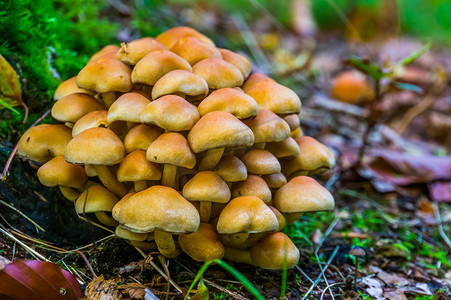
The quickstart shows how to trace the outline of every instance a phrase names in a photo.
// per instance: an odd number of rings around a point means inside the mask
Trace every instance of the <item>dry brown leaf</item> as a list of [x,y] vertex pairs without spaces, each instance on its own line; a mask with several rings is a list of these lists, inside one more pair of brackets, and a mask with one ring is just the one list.
[[7,107],[7,108],[11,108],[23,104],[22,100],[20,82],[16,72],[15,71],[2,55],[0,55],[0,109]]
[[2,271],[5,267],[8,264],[12,262],[10,261],[4,257],[2,256],[0,256],[0,271]]
[[114,279],[108,280],[104,280],[103,274],[93,279],[87,286],[85,290],[85,299],[94,300],[113,300],[122,299],[122,295],[118,288],[117,284]]

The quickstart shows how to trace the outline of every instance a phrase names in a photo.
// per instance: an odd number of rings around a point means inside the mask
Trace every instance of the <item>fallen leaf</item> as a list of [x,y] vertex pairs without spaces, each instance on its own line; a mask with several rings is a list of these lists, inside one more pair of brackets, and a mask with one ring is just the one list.
[[380,279],[387,285],[402,286],[407,285],[411,282],[410,281],[403,277],[398,276],[393,274],[390,274],[375,266],[370,266],[370,271],[376,274],[376,276]]
[[405,292],[403,293],[407,293],[427,295],[431,295],[433,294],[430,289],[427,283],[416,283],[415,285],[400,287],[399,290]]
[[17,113],[20,113],[16,110],[12,108],[15,106],[21,105],[23,104],[22,100],[20,83],[17,74],[10,64],[6,60],[1,54],[0,57],[0,109],[5,108],[5,107]]
[[384,299],[383,294],[382,283],[379,281],[375,279],[371,278],[367,276],[367,277],[362,278],[362,281],[360,282],[368,287],[364,290],[371,296],[378,300],[380,299],[380,300]]
[[404,292],[397,290],[391,290],[387,291],[384,291],[383,295],[386,299],[395,300],[407,300],[407,298],[404,293]]
[[447,182],[433,182],[428,184],[428,186],[431,198],[435,201],[440,202],[451,202],[451,182],[449,181]]
[[85,292],[85,298],[92,300],[102,300],[106,299],[111,300],[122,299],[121,293],[118,289],[117,283],[113,279],[109,280],[104,279],[103,275],[94,278],[86,287]]
[[8,264],[12,262],[10,261],[4,257],[2,256],[0,256],[0,271],[2,271],[5,267]]

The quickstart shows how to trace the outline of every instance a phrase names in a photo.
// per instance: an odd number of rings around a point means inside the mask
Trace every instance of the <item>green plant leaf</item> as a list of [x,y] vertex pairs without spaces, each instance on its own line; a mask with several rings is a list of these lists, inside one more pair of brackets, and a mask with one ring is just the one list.
[[191,300],[207,300],[209,299],[209,295],[208,290],[203,280],[200,280],[199,286],[196,294],[192,297],[191,296]]
[[397,65],[407,65],[411,63],[428,51],[429,51],[432,46],[432,44],[433,43],[429,42],[421,48],[415,51],[414,51],[408,56],[395,63]]

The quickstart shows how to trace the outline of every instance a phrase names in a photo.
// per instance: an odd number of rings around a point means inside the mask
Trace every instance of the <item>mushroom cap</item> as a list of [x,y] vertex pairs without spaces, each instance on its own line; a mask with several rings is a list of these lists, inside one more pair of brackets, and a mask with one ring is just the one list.
[[98,111],[94,111],[87,114],[80,118],[74,125],[72,129],[72,137],[74,137],[83,131],[89,129],[89,128],[100,127],[107,127],[108,125],[107,116],[108,112],[105,110],[100,110]]
[[196,74],[205,79],[210,89],[232,88],[241,86],[243,83],[243,76],[239,69],[233,65],[219,58],[211,57],[199,62],[193,66],[193,73]]
[[179,69],[186,70],[191,72],[192,70],[191,65],[182,58],[174,53],[166,50],[157,50],[149,53],[145,56],[137,63],[133,69],[131,76],[132,82],[135,84],[139,83],[153,86],[163,76],[171,71]]
[[335,205],[332,194],[311,177],[303,176],[298,176],[291,180],[277,191],[273,198],[274,206],[280,211],[284,213],[296,213],[303,212],[322,211],[333,210]]
[[277,230],[278,226],[277,218],[268,206],[259,198],[252,196],[244,196],[232,199],[220,213],[217,225],[217,231],[221,234],[246,233],[268,232]]
[[252,88],[255,84],[262,82],[272,82],[276,83],[276,81],[265,75],[261,73],[252,73],[247,79],[243,85],[242,88],[244,92],[246,92]]
[[269,207],[273,212],[276,216],[278,220],[279,224],[277,231],[282,231],[286,224],[286,220],[282,213],[274,207],[273,206],[269,206]]
[[240,249],[249,248],[253,246],[257,241],[269,233],[265,232],[262,232],[260,233],[245,233],[227,234],[223,234],[219,235],[219,240],[223,243],[225,247],[230,247]]
[[89,213],[102,212],[111,212],[114,206],[118,201],[117,197],[111,192],[107,189],[101,185],[94,185],[83,192],[75,201],[75,209],[77,214]]
[[54,100],[58,100],[70,94],[77,93],[83,93],[93,95],[95,94],[95,92],[84,89],[78,87],[76,83],[77,77],[75,76],[71,78],[64,81],[59,85],[55,91],[54,96]]
[[196,232],[184,235],[180,235],[178,238],[178,242],[182,250],[193,259],[197,261],[202,262],[209,261],[215,259],[222,259],[224,255],[224,247],[219,239],[217,234],[214,230],[213,226],[207,223],[200,223],[198,230]]
[[160,78],[155,84],[152,89],[152,99],[156,99],[160,97],[165,95],[172,94],[185,95],[194,97],[198,96],[202,98],[206,96],[209,90],[207,82],[201,77],[191,72],[184,70],[174,70],[169,72]]
[[191,201],[203,201],[221,203],[227,203],[230,199],[231,193],[227,184],[219,175],[212,171],[203,171],[198,173],[184,185],[182,193],[185,198]]
[[239,119],[242,119],[254,116],[256,116],[259,110],[258,105],[254,99],[243,92],[233,88],[223,88],[214,91],[201,102],[198,107],[198,110],[201,116],[213,111],[225,111],[230,113]]
[[230,63],[236,67],[240,70],[242,74],[244,79],[246,79],[249,75],[251,71],[251,64],[249,60],[244,56],[234,52],[227,49],[219,49],[223,59],[224,60]]
[[290,136],[290,129],[288,124],[281,118],[274,113],[269,110],[262,108],[260,108],[256,117],[244,121],[245,124],[253,131],[255,139],[255,143],[268,142],[277,142],[285,140]]
[[124,138],[124,144],[126,153],[130,153],[134,150],[142,150],[146,151],[149,147],[160,135],[164,133],[164,130],[156,126],[152,125],[139,124],[130,129],[130,130]]
[[257,197],[263,201],[264,203],[268,203],[271,199],[272,195],[270,189],[265,181],[261,177],[254,175],[248,175],[246,180],[240,182],[235,186],[233,190],[232,197],[247,196],[253,196]]
[[95,62],[87,64],[77,75],[77,85],[81,88],[95,91],[99,93],[112,92],[110,91],[125,92],[132,90],[131,71],[129,67],[120,61],[113,58],[101,58]]
[[286,177],[281,173],[275,173],[271,174],[267,174],[262,176],[262,177],[271,189],[273,188],[277,189],[281,187],[285,184],[287,183]]
[[148,235],[147,233],[138,233],[132,232],[121,227],[122,226],[117,226],[115,231],[115,235],[118,237],[129,240],[142,242],[146,240]]
[[23,134],[18,143],[18,155],[27,159],[38,162],[45,162],[56,156],[63,156],[65,152],[66,146],[72,138],[71,131],[69,128],[63,125],[55,125],[41,124],[29,129]]
[[51,112],[53,118],[61,122],[69,122],[74,123],[78,121],[83,116],[90,112],[95,111],[106,110],[105,106],[90,95],[85,93],[73,93],[59,99],[53,106]]
[[179,40],[184,37],[188,37],[190,36],[195,37],[201,41],[214,46],[213,41],[206,36],[200,33],[194,29],[189,27],[183,26],[180,26],[171,28],[157,36],[156,39],[165,46],[169,49]]
[[109,107],[107,119],[109,124],[110,124],[116,121],[125,121],[137,123],[140,123],[140,115],[146,106],[146,105],[150,103],[150,100],[138,93],[131,92],[122,95]]
[[64,156],[57,156],[44,164],[38,169],[37,174],[40,181],[43,185],[51,187],[58,186],[73,187],[71,188],[81,189],[86,183],[88,179],[83,167],[79,165],[69,164],[71,163],[66,162]]
[[300,114],[288,114],[290,115],[286,115],[283,119],[289,125],[290,129],[291,133],[292,132],[300,127]]
[[160,180],[162,175],[161,165],[151,162],[146,159],[146,151],[140,150],[135,150],[128,154],[121,163],[117,172],[117,178],[119,182],[133,181],[156,180]]
[[240,159],[235,156],[227,155],[228,156],[223,156],[215,168],[215,172],[225,181],[230,182],[244,181],[248,176],[246,167]]
[[137,193],[133,191],[135,190],[132,190],[120,199],[114,206],[112,210],[112,217],[116,220],[120,219],[119,218],[119,213],[122,206],[125,202],[127,202],[130,197],[136,194]]
[[258,104],[260,108],[264,108],[269,110],[277,114],[286,114],[299,113],[301,109],[301,102],[298,96],[290,89],[286,87],[275,82],[267,81],[262,81],[264,82],[255,83],[249,90],[245,90],[247,94],[254,98]]
[[161,164],[169,164],[187,168],[191,169],[195,166],[196,162],[196,156],[191,150],[189,146],[187,141],[184,136],[178,133],[173,132],[169,132],[161,135],[151,144],[147,150],[147,159],[150,161]]
[[355,71],[351,70],[349,71],[345,71],[341,73],[333,80],[331,88],[331,93],[332,97],[344,102],[355,104],[366,101],[370,100],[374,97],[372,88],[370,84],[362,73]]
[[[92,63],[98,60],[102,57],[106,55],[110,56],[111,54],[115,55],[114,54],[121,48],[116,45],[109,45],[105,46],[100,50],[93,55],[88,62],[88,64]],[[111,56],[113,57],[115,56]]]
[[203,42],[197,38],[192,36],[187,36],[178,40],[170,49],[170,50],[184,59],[191,65],[193,65],[202,60],[210,57],[214,57],[222,59],[221,53],[214,45],[207,43]]
[[273,155],[279,159],[291,159],[296,157],[300,154],[300,150],[298,145],[294,139],[290,137],[289,136],[286,140],[279,142],[274,142],[268,143],[265,145],[265,149],[271,152]]
[[111,130],[100,127],[96,127],[85,130],[76,136],[68,143],[66,148],[65,157],[68,162],[79,164],[106,165],[113,165],[121,162],[124,157],[125,151],[123,143]]
[[199,119],[200,117],[197,108],[181,97],[174,95],[166,95],[146,105],[141,114],[141,123],[154,124],[168,131],[183,131],[190,130]]
[[156,229],[166,232],[183,234],[197,231],[200,223],[200,217],[198,212],[195,207],[175,190],[169,187],[156,185],[137,193],[129,198],[120,208],[118,220],[125,229],[135,232],[150,232]]
[[257,174],[262,175],[267,174],[278,173],[282,170],[279,162],[273,154],[266,150],[255,149],[251,150],[241,157],[241,159],[246,166],[249,174]]
[[188,141],[195,154],[209,149],[231,147],[250,147],[254,142],[254,137],[252,131],[245,125],[230,113],[222,111],[215,111],[206,114],[194,125],[188,135]]
[[157,50],[166,50],[168,49],[154,38],[150,37],[144,37],[125,44],[116,52],[115,58],[129,65],[136,65],[144,56],[150,52]]
[[286,268],[292,268],[298,263],[300,255],[299,249],[294,244],[283,232],[275,232],[267,235],[258,241],[250,250],[252,260],[256,263],[256,265],[262,268],[275,270],[284,268],[284,261],[286,261]]

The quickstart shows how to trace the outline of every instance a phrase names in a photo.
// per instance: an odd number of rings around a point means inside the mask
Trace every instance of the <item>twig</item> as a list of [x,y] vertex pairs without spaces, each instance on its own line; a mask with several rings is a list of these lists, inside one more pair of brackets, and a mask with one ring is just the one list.
[[320,300],[323,300],[324,298],[324,296],[327,290],[334,286],[341,285],[345,285],[345,283],[343,282],[339,282],[332,284],[326,287],[323,291],[321,295],[321,296]]
[[27,245],[18,239],[13,235],[7,231],[1,228],[0,227],[0,232],[2,233],[20,245],[24,248],[33,256],[39,260],[50,262],[50,260],[49,260],[39,253],[31,248]]
[[[172,279],[168,278],[164,271],[159,268],[152,260],[149,260],[148,263],[159,273],[164,279],[169,281],[172,286],[178,291],[183,294],[183,292],[182,290]],[[137,251],[145,258],[147,258],[147,255],[140,249],[134,246]]]
[[88,267],[93,276],[93,278],[97,278],[97,276],[94,271],[91,264],[90,263],[86,257],[82,252],[78,250],[74,250],[73,252],[75,252],[79,254],[83,259]]
[[303,276],[304,275],[313,285],[314,281],[300,268],[297,264],[296,267],[300,272]]
[[[5,181],[8,173],[8,171],[9,167],[18,149],[18,143],[17,143],[11,153],[8,159],[4,168],[1,176],[1,180]],[[28,130],[33,127],[40,123],[51,111],[49,108],[40,118],[39,118],[26,130]]]
[[7,203],[0,199],[0,204],[2,204],[13,210],[18,213],[35,226],[37,233],[40,230],[44,232],[46,231],[39,225],[30,218],[27,216],[22,212],[10,204]]
[[22,105],[24,108],[25,113],[24,118],[22,122],[24,124],[26,124],[26,122],[28,118],[29,112],[28,106],[23,102],[22,101]]
[[438,229],[441,236],[444,241],[451,250],[451,241],[446,234],[443,228],[442,222],[438,205],[436,202],[433,202],[433,207]]

